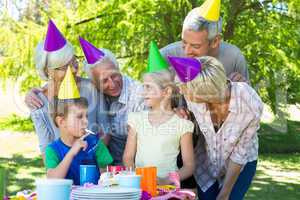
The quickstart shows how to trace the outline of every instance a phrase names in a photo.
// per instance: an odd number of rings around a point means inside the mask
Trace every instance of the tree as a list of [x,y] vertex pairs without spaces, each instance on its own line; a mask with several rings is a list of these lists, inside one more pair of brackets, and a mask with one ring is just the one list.
[[[79,35],[92,42],[97,46],[111,49],[117,56],[123,67],[123,72],[128,74],[135,78],[140,78],[145,67],[148,53],[148,45],[151,40],[156,40],[161,47],[180,39],[182,22],[188,11],[197,6],[201,5],[203,1],[193,0],[113,0],[109,1],[93,0],[28,0],[28,6],[20,12],[18,19],[13,19],[7,12],[3,12],[0,21],[0,78],[9,78],[24,77],[23,89],[25,90],[40,83],[34,68],[33,57],[34,48],[38,41],[44,37],[48,20],[52,17],[69,41],[75,45],[77,54],[82,58],[82,53],[79,48],[78,39]],[[222,0],[222,12],[224,24],[224,39],[240,47],[248,62],[252,85],[257,89],[265,101],[276,111],[276,106],[281,93],[286,94],[288,103],[300,103],[300,64],[299,57],[300,53],[299,44],[300,39],[299,26],[299,18],[296,13],[300,12],[300,5],[299,1],[257,0]]]

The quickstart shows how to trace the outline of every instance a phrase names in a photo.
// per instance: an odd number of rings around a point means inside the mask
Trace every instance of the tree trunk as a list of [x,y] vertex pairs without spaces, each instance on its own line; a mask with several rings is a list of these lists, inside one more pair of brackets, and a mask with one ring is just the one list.
[[230,0],[229,5],[229,11],[230,15],[229,15],[227,20],[227,24],[225,28],[224,36],[224,40],[228,40],[228,39],[232,38],[233,34],[234,34],[234,30],[236,23],[237,18],[238,16],[242,11],[246,3],[245,0]]

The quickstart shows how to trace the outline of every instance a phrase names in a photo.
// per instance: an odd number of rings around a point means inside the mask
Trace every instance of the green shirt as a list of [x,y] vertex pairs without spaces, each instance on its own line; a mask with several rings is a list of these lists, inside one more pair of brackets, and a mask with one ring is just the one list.
[[[113,159],[107,148],[101,140],[99,140],[95,152],[96,161],[99,167],[99,168],[103,168],[112,163]],[[60,161],[54,149],[49,145],[48,145],[45,151],[45,163],[46,169],[50,169],[55,168],[59,165]]]

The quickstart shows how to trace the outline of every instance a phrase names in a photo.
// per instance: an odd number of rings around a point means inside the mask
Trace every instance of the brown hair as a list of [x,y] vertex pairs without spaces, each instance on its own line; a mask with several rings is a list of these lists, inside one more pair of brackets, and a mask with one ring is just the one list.
[[51,106],[50,110],[52,119],[53,119],[55,125],[58,127],[58,126],[55,119],[58,116],[64,117],[68,115],[69,110],[72,105],[74,105],[78,107],[87,108],[88,106],[88,102],[86,98],[82,97],[81,97],[77,99],[68,99],[62,100],[55,97],[51,105],[49,106]]

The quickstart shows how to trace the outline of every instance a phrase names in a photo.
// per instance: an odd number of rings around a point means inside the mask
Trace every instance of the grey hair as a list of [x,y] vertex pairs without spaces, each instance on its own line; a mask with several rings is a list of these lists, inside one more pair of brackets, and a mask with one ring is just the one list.
[[197,77],[191,81],[187,83],[187,88],[195,95],[197,95],[203,99],[210,99],[211,97],[216,98],[214,97],[221,98],[225,98],[225,93],[228,86],[227,85],[227,79],[224,68],[221,62],[216,59],[216,58],[208,56],[202,56],[204,57],[197,58],[202,64],[202,68],[201,73],[199,73]]
[[35,62],[36,68],[40,77],[44,80],[48,80],[48,76],[45,72],[45,68],[53,69],[61,67],[65,65],[73,58],[74,54],[74,49],[72,45],[68,42],[67,42],[65,46],[58,50],[50,52],[44,50],[44,41],[40,42],[39,42],[36,48],[35,53]]
[[208,32],[208,40],[212,40],[218,35],[222,33],[222,18],[220,17],[219,21],[215,22],[208,21],[199,15],[199,7],[197,8],[195,8],[190,11],[185,18],[183,24],[182,33],[186,30],[191,30],[197,32],[204,30],[207,30]]
[[104,57],[96,62],[97,63],[92,64],[88,64],[85,60],[84,63],[84,70],[88,75],[91,79],[92,78],[91,71],[91,69],[97,65],[101,64],[105,62],[110,61],[113,63],[117,70],[118,68],[119,70],[119,65],[117,60],[115,56],[110,50],[103,48],[98,48],[104,53]]

